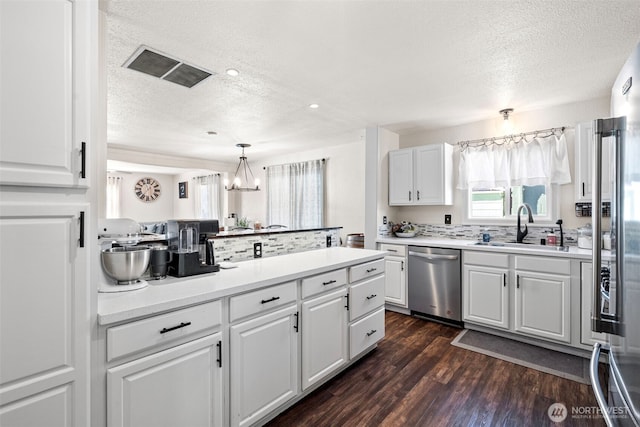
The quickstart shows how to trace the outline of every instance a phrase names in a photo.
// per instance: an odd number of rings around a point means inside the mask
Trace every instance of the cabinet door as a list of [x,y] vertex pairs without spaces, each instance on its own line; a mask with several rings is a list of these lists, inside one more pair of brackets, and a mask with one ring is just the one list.
[[217,333],[107,370],[107,421],[109,427],[128,427],[143,426],[165,427],[185,426],[196,427],[223,426],[222,403],[222,379],[221,354],[222,334]]
[[444,144],[433,144],[420,147],[414,149],[414,177],[415,203],[421,205],[448,205],[452,203],[452,171],[451,146]]
[[471,265],[463,265],[463,284],[464,288],[463,299],[463,310],[464,320],[504,329],[509,329],[509,313],[508,269],[493,268]]
[[414,203],[413,184],[413,149],[404,149],[389,152],[389,205],[405,205]]
[[407,306],[407,299],[405,263],[405,259],[400,257],[387,257],[385,260],[385,301],[394,304],[405,307]]
[[515,331],[563,342],[570,342],[570,277],[560,275],[531,272],[524,272],[516,270],[515,315]]
[[41,425],[86,425],[88,360],[87,356],[89,343],[88,308],[88,250],[97,248],[79,247],[80,228],[79,217],[82,211],[89,217],[88,204],[24,204],[3,202],[0,209],[0,405],[21,401],[14,407],[3,407],[0,411],[0,425],[10,425],[15,413],[26,413],[31,420],[46,419],[51,421]]
[[[576,194],[576,201],[583,202],[592,202],[593,151],[594,139],[593,126],[593,122],[585,122],[576,126]],[[610,138],[604,138],[602,146],[602,201],[610,201],[611,197],[611,179],[610,174],[612,171],[610,164],[611,155],[610,151],[612,147]]]
[[246,426],[250,425],[298,394],[299,387],[298,336],[296,332],[298,323],[296,306],[292,306],[230,327],[230,375],[231,397],[231,426]]
[[581,265],[581,343],[592,347],[595,342],[606,343],[606,335],[603,333],[593,332],[591,328],[591,309],[593,294],[593,289],[592,284],[593,280],[592,271],[592,263],[583,262]]
[[2,91],[0,111],[0,181],[4,184],[52,186],[87,186],[87,180],[80,177],[82,141],[88,142],[90,111],[90,68],[87,61],[91,58],[91,32],[98,32],[90,21],[92,9],[97,7],[93,2],[62,0],[35,1],[0,1],[0,41],[2,56],[0,76]]
[[302,386],[303,390],[321,380],[347,362],[348,358],[347,335],[347,317],[346,300],[347,290],[343,288],[334,292],[302,302],[301,318],[302,332]]

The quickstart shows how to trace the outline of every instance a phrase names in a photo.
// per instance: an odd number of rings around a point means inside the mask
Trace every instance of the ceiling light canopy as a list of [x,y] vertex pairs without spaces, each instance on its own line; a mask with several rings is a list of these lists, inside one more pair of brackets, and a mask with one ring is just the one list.
[[[225,189],[228,191],[260,191],[259,187],[260,181],[254,177],[245,155],[244,149],[249,147],[252,145],[240,143],[235,146],[242,148],[242,153],[240,160],[235,172],[234,179],[229,187],[229,181],[225,179]],[[253,183],[255,186],[250,187],[248,183]]]
[[233,68],[230,68],[226,70],[226,74],[230,76],[234,77],[239,75],[239,71],[238,70]]

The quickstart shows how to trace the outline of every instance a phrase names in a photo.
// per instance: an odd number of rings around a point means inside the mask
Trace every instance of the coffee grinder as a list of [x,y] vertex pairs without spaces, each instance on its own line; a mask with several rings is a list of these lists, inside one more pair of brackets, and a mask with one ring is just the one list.
[[[208,241],[208,239],[204,239],[204,246],[202,251],[200,246],[201,238],[200,221],[196,220],[167,220],[167,237],[169,244],[169,250],[171,254],[171,259],[168,270],[168,274],[175,277],[183,277],[219,271],[219,265],[215,265],[213,254],[213,243]],[[206,232],[213,233],[217,233],[212,229],[217,229],[217,221],[215,221],[215,227],[207,221],[205,221]],[[211,255],[207,257],[209,250]],[[209,249],[206,245],[210,245]]]

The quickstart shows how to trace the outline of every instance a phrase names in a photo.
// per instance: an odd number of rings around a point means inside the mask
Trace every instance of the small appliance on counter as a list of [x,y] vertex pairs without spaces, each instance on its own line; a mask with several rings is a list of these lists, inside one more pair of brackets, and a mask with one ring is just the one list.
[[140,278],[149,266],[152,251],[146,246],[138,246],[143,238],[140,232],[140,225],[132,219],[101,219],[98,223],[99,232],[98,241],[100,246],[102,271],[98,291],[102,293],[130,291],[146,287],[148,283]]
[[218,220],[169,220],[167,223],[167,237],[169,245],[170,260],[168,267],[168,274],[175,277],[183,277],[219,271],[219,265],[215,264],[215,260],[213,246],[213,242],[210,238],[219,232]]

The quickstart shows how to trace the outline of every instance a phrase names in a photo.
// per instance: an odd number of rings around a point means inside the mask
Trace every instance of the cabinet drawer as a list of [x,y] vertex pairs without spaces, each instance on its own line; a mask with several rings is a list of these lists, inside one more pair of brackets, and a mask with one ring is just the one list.
[[378,260],[350,267],[350,283],[353,283],[362,279],[380,274],[384,272],[384,259]]
[[297,301],[297,291],[296,282],[293,281],[282,284],[266,288],[236,296],[230,298],[230,323],[241,318],[265,311]]
[[385,293],[385,276],[379,276],[359,283],[350,287],[349,293],[350,317],[350,321],[354,320],[371,311],[384,305]]
[[522,256],[515,256],[515,270],[523,270],[534,271],[544,273],[570,275],[570,259],[564,259],[548,257]]
[[347,274],[346,269],[341,269],[302,279],[302,298],[303,298],[320,293],[324,291],[346,285],[347,281]]
[[407,246],[406,245],[384,244],[380,244],[378,248],[382,251],[386,251],[390,252],[389,256],[402,256],[402,257],[406,256],[406,250]]
[[472,264],[484,266],[500,267],[507,268],[509,267],[509,254],[504,254],[494,253],[475,251],[463,251],[463,262],[466,264]]
[[196,306],[187,308],[118,326],[112,327],[107,330],[107,357],[108,361],[153,347],[162,345],[220,325],[222,320],[221,307],[221,301],[218,300]]
[[360,320],[350,325],[350,359],[354,358],[365,350],[379,341],[385,336],[385,311],[383,306],[381,308],[372,313]]

